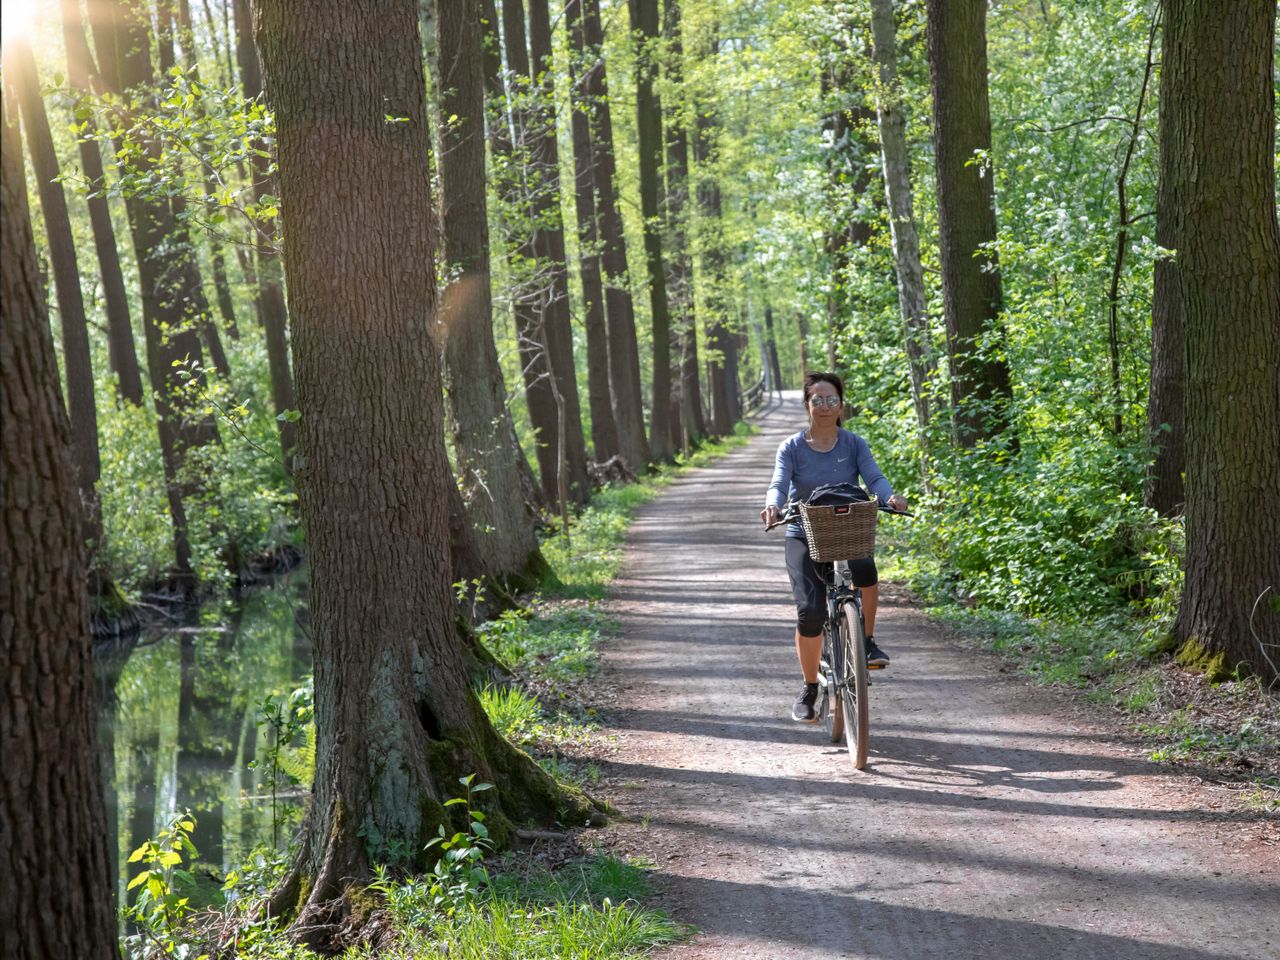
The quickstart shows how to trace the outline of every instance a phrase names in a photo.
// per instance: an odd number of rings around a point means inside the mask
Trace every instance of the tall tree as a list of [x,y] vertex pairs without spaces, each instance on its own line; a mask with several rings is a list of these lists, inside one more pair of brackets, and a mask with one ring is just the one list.
[[506,180],[514,202],[508,214],[518,241],[514,256],[522,269],[514,306],[530,420],[537,435],[537,457],[544,496],[565,506],[569,498],[584,500],[587,490],[585,448],[577,399],[559,199],[558,164],[553,103],[546,85],[554,79],[540,70],[544,45],[548,65],[550,54],[549,22],[545,22],[546,41],[542,44],[543,18],[536,18],[539,37],[538,52],[531,61],[522,0],[514,0],[502,6],[502,30],[509,73],[507,96],[515,140],[512,156],[520,174]]
[[0,432],[0,593],[4,611],[0,621],[0,668],[6,680],[0,705],[0,849],[0,952],[12,958],[82,957],[88,960],[116,960],[119,956],[112,876],[94,724],[94,682],[84,574],[84,554],[70,426],[65,413],[29,218],[19,142],[5,107],[0,106],[0,250],[0,410],[5,428]]
[[505,582],[515,581],[528,587],[545,569],[520,484],[503,381],[493,334],[485,173],[484,86],[482,71],[482,14],[479,0],[437,0],[435,22],[440,81],[438,90],[440,115],[451,119],[441,127],[440,176],[443,272],[449,279],[441,297],[444,385],[449,405],[453,447],[471,526],[486,533],[475,540],[483,573]]
[[285,266],[294,334],[292,344],[300,410],[300,448],[306,467],[296,478],[310,552],[317,756],[312,798],[297,860],[270,903],[274,913],[300,911],[300,928],[370,872],[370,860],[395,847],[418,852],[447,816],[443,804],[461,775],[473,773],[500,785],[489,822],[500,837],[508,834],[513,819],[553,819],[558,805],[584,812],[527,758],[495,734],[473,692],[454,628],[447,540],[440,508],[453,481],[444,453],[440,381],[435,349],[436,300],[424,77],[415,0],[268,0],[254,4],[254,31],[276,120]]
[[78,491],[84,509],[82,530],[87,540],[97,542],[102,532],[96,485],[101,473],[92,362],[75,245],[52,134],[41,93],[35,60],[27,37],[19,31],[5,38],[3,55],[5,80],[14,88],[25,130],[42,209],[59,311],[63,363]]
[[575,503],[585,503],[591,491],[586,469],[587,459],[574,357],[566,251],[561,207],[555,78],[548,0],[528,0],[529,49],[532,69],[530,90],[534,93],[534,108],[529,151],[536,247],[540,263],[545,265],[550,282],[544,291],[543,324],[546,330],[561,433],[560,480]]
[[[139,192],[125,198],[139,273],[148,369],[155,403],[175,552],[175,571],[180,582],[189,587],[193,579],[186,499],[199,488],[202,479],[187,468],[188,454],[197,447],[218,441],[217,427],[184,375],[183,363],[204,366],[199,328],[207,323],[208,307],[192,246],[183,241],[170,200]],[[129,110],[153,97],[150,22],[145,11],[127,0],[106,0],[91,22],[104,86],[122,102],[121,124],[130,127]],[[149,138],[142,145],[141,165],[150,173],[160,162],[159,143]]]
[[590,63],[583,78],[583,91],[590,105],[593,181],[596,191],[609,344],[610,388],[620,453],[634,471],[641,472],[647,467],[650,455],[645,429],[641,375],[624,231],[616,193],[616,176],[611,115],[603,50],[604,37],[598,0],[582,0],[583,34]]
[[1187,470],[1186,475],[1186,579],[1174,631],[1188,659],[1221,656],[1225,670],[1246,662],[1266,679],[1278,676],[1280,624],[1280,352],[1280,237],[1275,196],[1274,3],[1211,5],[1188,0],[1165,0],[1164,70],[1171,72],[1175,95],[1160,106],[1170,129],[1160,175],[1168,180],[1177,248],[1177,280],[1185,329]]
[[663,248],[661,213],[659,202],[663,143],[661,102],[655,89],[659,63],[659,17],[657,0],[628,0],[631,27],[636,45],[636,99],[640,192],[651,309],[651,324],[653,359],[650,449],[654,460],[669,461],[674,451],[670,399],[671,395],[670,316]]
[[689,245],[689,223],[692,211],[689,199],[688,94],[684,82],[681,16],[679,0],[665,0],[663,28],[667,46],[664,62],[665,85],[672,93],[676,103],[668,103],[668,122],[666,128],[666,218],[672,253],[668,261],[669,290],[679,347],[679,433],[684,447],[701,441],[706,435],[700,385],[700,368],[694,296],[694,270]]
[[[1182,309],[1175,256],[1157,258],[1154,267],[1151,322],[1151,349],[1148,406],[1148,437],[1154,453],[1144,493],[1145,504],[1165,516],[1181,514],[1185,500],[1184,473],[1186,469],[1185,416],[1186,367]],[[1162,52],[1159,85],[1159,153],[1163,164],[1179,148],[1174,138],[1173,110],[1169,106],[1184,95],[1177,85],[1185,79],[1179,71],[1166,69],[1172,60],[1167,25],[1162,33]],[[1157,185],[1155,242],[1161,247],[1172,252],[1179,246],[1174,231],[1179,219],[1170,178],[1162,169]]]
[[[275,239],[263,224],[253,226],[254,253],[256,258],[253,275],[257,282],[256,308],[263,328],[268,357],[273,406],[276,411],[279,437],[286,464],[291,467],[297,443],[297,424],[292,417],[279,415],[296,408],[296,398],[289,358],[287,307],[282,274]],[[253,40],[248,0],[232,0],[236,35],[236,51],[242,89],[247,100],[262,98],[262,80],[258,54]],[[255,202],[260,203],[275,190],[268,159],[260,151],[252,154],[252,190]]]
[[770,372],[770,381],[774,390],[781,391],[784,387],[777,345],[772,306],[766,303],[764,311],[764,329],[762,343],[762,347]]
[[933,102],[939,237],[955,439],[963,447],[1000,434],[1008,425],[1011,390],[1008,366],[995,351],[982,349],[980,341],[990,331],[998,336],[997,322],[1003,303],[997,256],[989,246],[996,238],[986,46],[986,0],[927,0],[927,42]]
[[571,119],[575,176],[575,201],[579,242],[579,265],[587,339],[588,387],[592,426],[592,442],[596,460],[607,460],[619,452],[618,432],[614,417],[610,385],[609,343],[599,245],[599,220],[595,192],[595,168],[590,129],[591,101],[587,92],[584,73],[590,66],[587,56],[580,0],[569,0],[565,5],[565,17],[570,43],[570,87],[572,104]]
[[913,403],[916,415],[923,469],[927,471],[928,428],[930,419],[929,385],[935,374],[926,311],[926,296],[918,233],[914,217],[909,158],[906,142],[902,95],[897,73],[896,22],[893,0],[871,0],[871,21],[873,41],[873,57],[877,68],[876,107],[883,171],[896,270],[899,305],[903,323],[903,338],[910,371]]
[[[695,132],[693,149],[697,172],[698,229],[701,266],[706,294],[704,303],[708,359],[708,385],[711,431],[720,437],[729,434],[739,417],[737,379],[737,336],[727,330],[726,259],[722,229],[722,200],[717,167],[718,116],[712,104],[700,103],[696,112]],[[718,42],[713,34],[706,55],[714,59],[718,53]]]
[[[91,113],[79,121],[83,127],[77,144],[82,171],[89,189],[88,205],[96,255],[99,266],[107,324],[108,360],[117,378],[117,389],[124,400],[137,406],[143,403],[142,381],[133,335],[129,304],[108,202],[101,151],[96,135],[96,125]],[[90,95],[93,59],[86,43],[79,0],[61,0],[62,25],[70,85],[81,98]]]

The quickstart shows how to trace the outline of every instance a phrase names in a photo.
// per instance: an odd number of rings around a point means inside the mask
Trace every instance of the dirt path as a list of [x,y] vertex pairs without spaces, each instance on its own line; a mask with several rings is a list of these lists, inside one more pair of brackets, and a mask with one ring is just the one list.
[[607,656],[606,676],[619,697],[612,715],[617,747],[603,766],[603,788],[627,818],[606,834],[609,845],[653,857],[665,907],[702,931],[695,940],[666,954],[671,958],[782,958],[1207,960],[1211,958],[1280,959],[1280,848],[1261,843],[1258,824],[1244,813],[1204,811],[1214,796],[1162,771],[1058,695],[1001,675],[994,660],[962,651],[887,590],[876,635],[895,659],[890,671],[873,675],[871,763],[859,774],[818,728],[788,719],[799,680],[790,639],[793,621],[780,539],[762,536],[756,520],[778,441],[802,421],[802,408],[794,395],[762,417],[763,434],[738,452],[676,483],[640,513],[613,605],[623,629]]

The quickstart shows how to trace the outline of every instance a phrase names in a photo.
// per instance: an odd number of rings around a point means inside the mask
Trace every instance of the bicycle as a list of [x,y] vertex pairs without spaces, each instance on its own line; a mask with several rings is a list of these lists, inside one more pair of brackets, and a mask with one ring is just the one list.
[[869,670],[867,662],[865,625],[863,618],[860,588],[853,584],[849,561],[871,555],[874,545],[875,520],[879,512],[911,517],[910,512],[894,510],[872,499],[820,506],[812,504],[827,488],[820,488],[807,504],[789,502],[776,522],[767,526],[766,530],[799,520],[804,524],[811,553],[827,585],[827,612],[818,677],[820,691],[816,711],[832,743],[840,743],[842,736],[856,770],[864,770],[869,750]]

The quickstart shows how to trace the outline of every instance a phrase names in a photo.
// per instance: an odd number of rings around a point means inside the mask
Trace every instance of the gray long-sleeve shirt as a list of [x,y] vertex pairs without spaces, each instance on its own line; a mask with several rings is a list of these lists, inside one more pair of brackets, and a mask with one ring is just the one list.
[[[806,440],[802,431],[784,440],[778,448],[773,476],[766,499],[766,506],[772,505],[781,509],[787,500],[807,500],[817,487],[840,482],[860,482],[884,503],[895,493],[872,456],[867,443],[863,438],[844,429],[838,429],[836,444],[827,452],[815,452]],[[788,525],[787,537],[804,537],[799,522]]]

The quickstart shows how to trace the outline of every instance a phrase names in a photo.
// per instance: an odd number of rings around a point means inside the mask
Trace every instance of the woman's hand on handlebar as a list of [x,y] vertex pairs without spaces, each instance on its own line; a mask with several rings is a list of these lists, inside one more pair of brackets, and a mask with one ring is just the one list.
[[895,494],[889,498],[887,505],[893,510],[897,512],[904,513],[908,512],[909,508],[907,500],[900,495]]
[[773,505],[768,505],[759,513],[762,521],[766,527],[776,525],[781,515],[778,507]]

